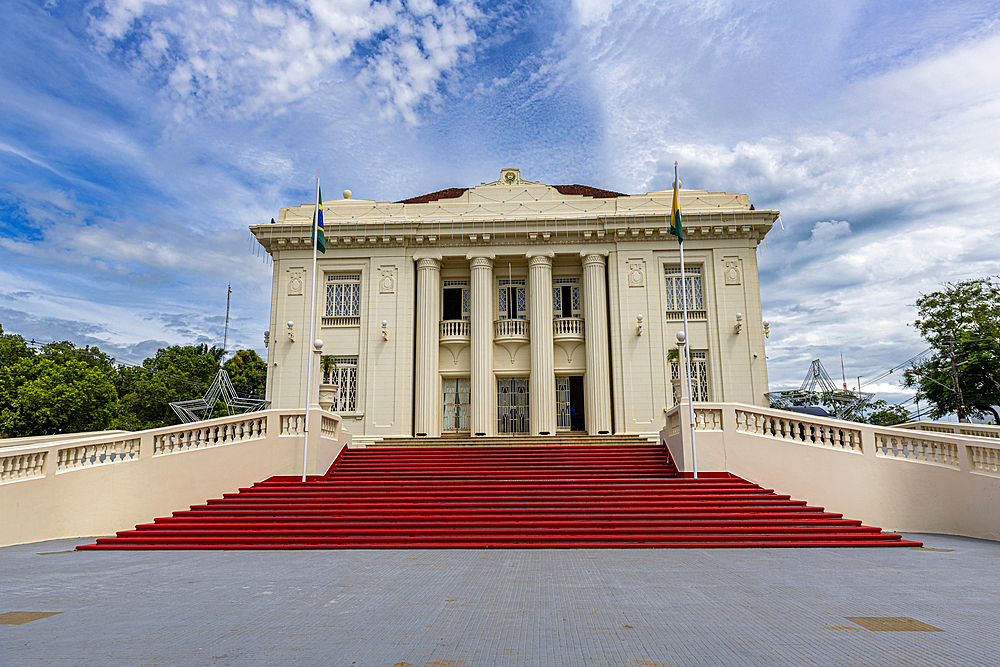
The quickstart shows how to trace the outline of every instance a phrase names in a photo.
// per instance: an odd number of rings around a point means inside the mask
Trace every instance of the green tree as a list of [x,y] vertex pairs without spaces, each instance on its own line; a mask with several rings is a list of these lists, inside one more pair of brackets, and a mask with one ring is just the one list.
[[11,437],[103,430],[109,427],[117,398],[114,385],[106,372],[82,360],[70,358],[60,362],[41,354],[22,358],[8,368],[10,372],[0,376],[0,431]]
[[254,350],[240,350],[224,363],[223,367],[227,372],[234,387],[239,395],[246,398],[262,398],[265,392],[267,364]]
[[992,416],[996,424],[1000,422],[996,405],[1000,405],[1000,277],[992,276],[943,285],[946,289],[921,296],[917,301],[918,317],[914,325],[935,351],[930,358],[904,372],[903,386],[917,388],[917,399],[931,403],[931,417],[939,418],[951,413],[957,413],[960,421],[965,421],[971,416],[979,417]]
[[121,371],[121,405],[116,412],[116,428],[154,428],[180,423],[169,406],[170,402],[199,398],[203,396],[219,367],[218,362],[221,357],[221,350],[203,345],[193,346],[171,346],[157,350],[156,355],[144,360],[141,368],[126,368]]
[[14,334],[4,334],[2,326],[0,324],[0,373],[9,372],[9,368],[22,358],[34,356],[35,352],[26,342],[21,336]]
[[891,426],[909,421],[909,411],[903,405],[893,405],[889,404],[884,400],[878,399],[868,405],[864,414],[858,417],[857,421],[874,425],[883,426]]

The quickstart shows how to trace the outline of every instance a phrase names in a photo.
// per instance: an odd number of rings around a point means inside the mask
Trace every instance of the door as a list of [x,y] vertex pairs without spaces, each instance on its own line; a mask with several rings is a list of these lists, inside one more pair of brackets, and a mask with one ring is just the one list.
[[470,378],[443,378],[444,396],[443,404],[444,408],[443,429],[447,431],[466,431],[470,429]]
[[527,434],[529,430],[529,408],[528,377],[497,378],[498,434]]

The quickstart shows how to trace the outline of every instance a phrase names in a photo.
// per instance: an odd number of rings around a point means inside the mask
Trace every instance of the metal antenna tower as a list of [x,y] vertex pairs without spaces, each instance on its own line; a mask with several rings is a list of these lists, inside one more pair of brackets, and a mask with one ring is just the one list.
[[227,344],[228,330],[228,325],[230,312],[231,284],[230,282],[227,286],[227,304],[225,322],[224,336],[223,347],[223,353],[225,354]]

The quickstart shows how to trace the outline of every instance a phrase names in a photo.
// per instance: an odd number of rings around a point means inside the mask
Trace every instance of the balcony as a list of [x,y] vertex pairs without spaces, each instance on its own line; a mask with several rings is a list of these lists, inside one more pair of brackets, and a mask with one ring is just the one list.
[[337,327],[360,326],[360,316],[351,316],[339,317],[322,317],[321,324],[322,327]]
[[584,320],[581,318],[557,318],[553,320],[553,337],[555,342],[570,341],[584,341]]
[[515,361],[519,349],[529,342],[529,321],[522,319],[503,319],[494,321],[494,339],[495,343],[505,349],[509,356],[512,365]]
[[527,320],[521,319],[503,319],[494,321],[494,338],[497,343],[508,340],[522,342],[527,342],[529,338],[529,324]]
[[439,337],[442,344],[449,342],[456,342],[469,343],[470,339],[470,322],[465,320],[442,320],[439,324]]
[[[688,309],[688,321],[703,320],[707,319],[707,310],[692,310]],[[683,311],[679,310],[668,310],[666,313],[666,321],[683,321]]]
[[470,344],[471,334],[470,322],[463,320],[443,320],[439,322],[439,342],[441,346],[450,353],[452,365],[458,366],[459,358],[463,350],[467,349]]

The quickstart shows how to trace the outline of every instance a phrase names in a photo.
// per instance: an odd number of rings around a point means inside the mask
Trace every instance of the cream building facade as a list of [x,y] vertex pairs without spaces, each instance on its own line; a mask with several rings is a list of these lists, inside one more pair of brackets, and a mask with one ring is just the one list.
[[[322,371],[322,401],[343,417],[345,428],[357,438],[436,437],[449,433],[483,436],[550,435],[573,430],[596,434],[649,434],[663,428],[665,412],[676,402],[671,381],[678,369],[667,357],[681,328],[680,280],[689,288],[689,327],[696,400],[765,405],[768,388],[755,250],[779,216],[777,211],[752,209],[747,195],[680,190],[685,232],[685,273],[682,277],[677,239],[668,233],[672,191],[628,195],[582,186],[552,186],[524,180],[517,169],[503,169],[498,180],[467,189],[456,188],[394,203],[350,198],[323,201],[327,247],[312,276],[311,232],[314,204],[281,208],[276,222],[250,228],[274,260],[268,355],[267,397],[277,409],[304,407],[306,371],[312,340],[319,337],[335,366]],[[316,281],[315,331],[308,332],[310,281]]]

